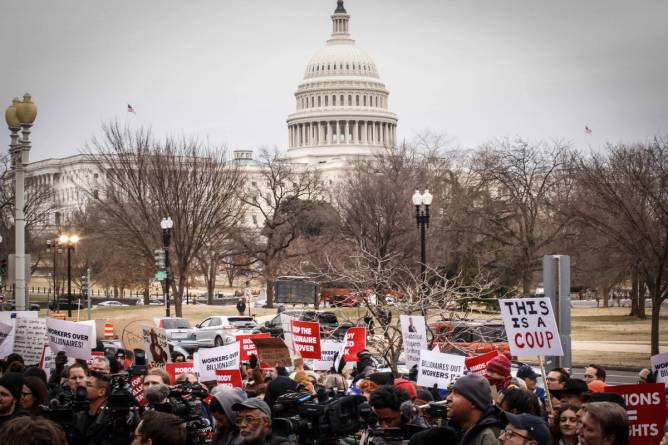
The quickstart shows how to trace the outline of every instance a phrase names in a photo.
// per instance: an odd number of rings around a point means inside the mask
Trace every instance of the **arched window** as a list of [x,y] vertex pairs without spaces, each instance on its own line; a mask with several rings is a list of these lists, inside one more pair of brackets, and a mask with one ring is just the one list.
[[336,106],[336,95],[333,95],[332,98],[332,106]]
[[318,96],[318,107],[321,107],[322,105],[321,96]]
[[328,105],[328,100],[329,96],[327,96],[329,95],[325,96],[325,107],[329,106]]
[[359,106],[360,104],[360,96],[358,95],[356,95],[356,106]]
[[315,97],[311,96],[311,108],[315,107],[314,106],[314,98]]
[[352,95],[348,95],[348,105],[351,106],[352,106]]
[[367,97],[366,94],[363,98],[363,106],[367,106]]
[[340,104],[341,106],[345,105],[344,100],[344,95],[340,95]]

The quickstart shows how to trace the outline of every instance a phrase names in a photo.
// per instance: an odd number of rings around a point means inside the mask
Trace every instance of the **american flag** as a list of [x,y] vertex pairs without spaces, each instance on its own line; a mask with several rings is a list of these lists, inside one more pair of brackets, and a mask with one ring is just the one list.
[[128,112],[136,114],[135,110],[134,109],[129,103],[127,106],[127,110]]
[[587,126],[585,126],[585,133],[587,134],[591,134],[592,132],[592,130]]

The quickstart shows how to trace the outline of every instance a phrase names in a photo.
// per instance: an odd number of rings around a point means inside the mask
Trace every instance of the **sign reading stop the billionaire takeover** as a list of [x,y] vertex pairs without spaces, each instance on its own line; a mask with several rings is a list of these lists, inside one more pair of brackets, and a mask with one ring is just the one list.
[[665,386],[661,384],[641,384],[634,385],[605,386],[605,392],[613,392],[621,395],[625,400],[627,413],[629,421],[629,429],[630,445],[659,445],[664,435],[663,430],[666,418]]
[[295,352],[297,354],[306,359],[315,359],[319,360],[321,357],[320,330],[319,322],[312,322],[292,320],[291,324],[292,340]]

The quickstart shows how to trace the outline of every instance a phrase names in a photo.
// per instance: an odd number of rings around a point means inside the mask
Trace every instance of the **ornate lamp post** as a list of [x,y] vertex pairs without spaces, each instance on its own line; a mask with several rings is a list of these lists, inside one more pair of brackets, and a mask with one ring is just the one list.
[[[11,166],[14,173],[15,185],[15,275],[14,279],[15,285],[15,302],[17,310],[26,310],[27,304],[26,298],[25,241],[25,168],[29,161],[30,141],[30,129],[37,115],[37,107],[31,100],[31,96],[26,93],[21,101],[15,97],[11,106],[7,108],[5,115],[11,138],[10,146]],[[18,130],[21,130],[22,137],[19,141]]]
[[417,189],[412,198],[412,202],[415,206],[417,227],[420,229],[421,245],[421,260],[420,264],[421,268],[421,279],[423,287],[426,285],[426,229],[429,225],[430,214],[429,210],[433,197],[427,189],[422,195]]
[[72,317],[72,304],[71,281],[71,251],[74,250],[79,240],[79,236],[75,234],[67,235],[69,234],[64,234],[59,237],[59,243],[67,248],[67,271],[68,293],[68,317]]
[[170,216],[162,219],[161,224],[160,223],[163,233],[163,244],[165,263],[165,269],[166,273],[165,278],[165,293],[166,315],[168,317],[170,317],[170,301],[169,297],[170,285],[170,272],[169,251],[169,247],[171,239],[171,231],[173,226],[173,222]]
[[[52,253],[52,271],[53,293],[53,301],[54,308],[57,312],[59,309],[59,302],[56,290],[57,288],[57,255],[63,252],[58,246],[59,239],[50,239],[46,241],[47,245],[47,253]],[[50,308],[51,306],[47,300],[47,308]]]

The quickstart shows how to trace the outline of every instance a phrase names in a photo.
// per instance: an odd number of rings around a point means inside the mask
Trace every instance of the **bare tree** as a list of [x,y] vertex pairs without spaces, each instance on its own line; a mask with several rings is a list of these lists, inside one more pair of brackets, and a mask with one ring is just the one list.
[[182,316],[182,297],[193,262],[208,241],[227,231],[236,224],[241,210],[236,191],[242,189],[244,180],[235,164],[226,162],[224,150],[211,148],[192,138],[168,138],[159,142],[148,130],[123,128],[117,122],[104,126],[102,135],[93,139],[86,149],[93,157],[104,178],[104,184],[90,184],[88,192],[104,214],[106,236],[115,243],[138,252],[149,262],[153,262],[153,251],[162,246],[160,224],[162,218],[168,216],[175,222],[172,235],[170,264],[176,316]]

